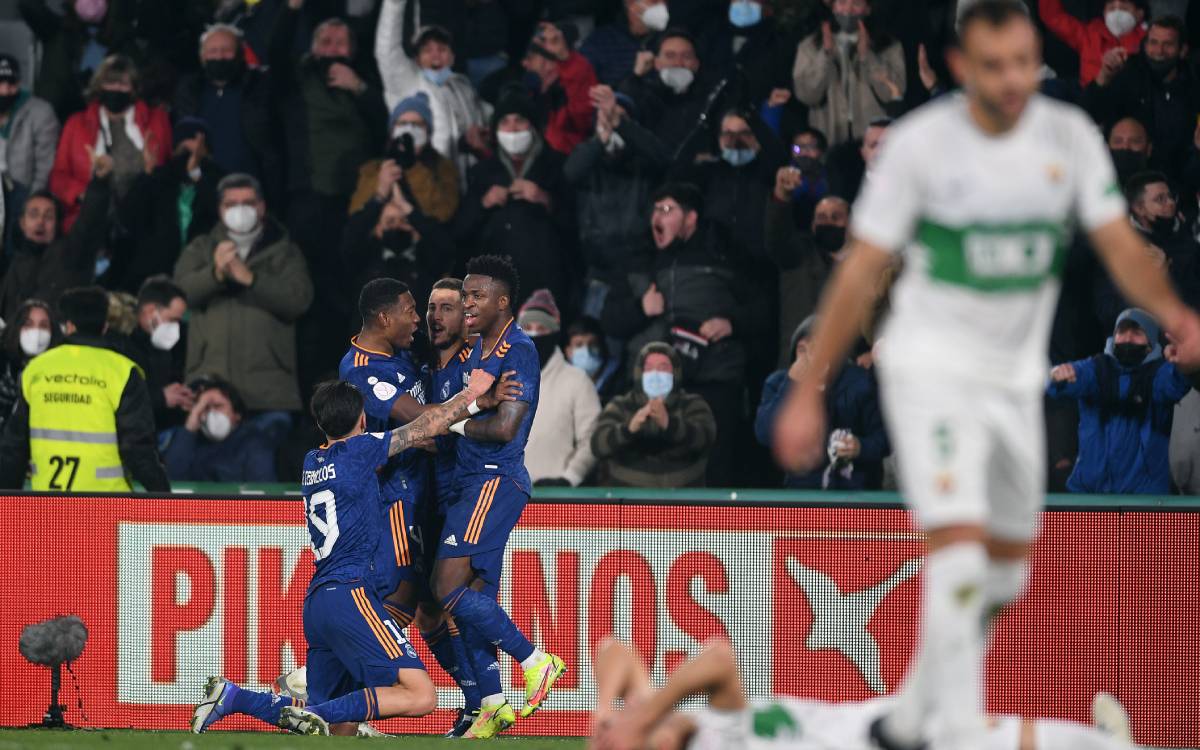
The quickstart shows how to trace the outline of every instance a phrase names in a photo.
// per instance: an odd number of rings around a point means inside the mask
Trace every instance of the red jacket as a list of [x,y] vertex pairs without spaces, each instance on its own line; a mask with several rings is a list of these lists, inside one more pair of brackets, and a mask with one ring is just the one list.
[[567,155],[592,134],[594,110],[589,97],[589,89],[598,83],[592,64],[577,51],[571,51],[567,59],[559,64],[559,83],[566,96],[566,104],[549,115],[544,138],[553,149]]
[[1108,50],[1119,46],[1123,47],[1131,54],[1138,52],[1146,31],[1145,26],[1138,26],[1118,39],[1108,29],[1102,16],[1085,22],[1067,12],[1063,7],[1061,0],[1039,0],[1039,14],[1046,27],[1077,53],[1080,59],[1080,84],[1086,87],[1100,72],[1103,56]]
[[[95,148],[100,128],[99,102],[92,101],[85,110],[71,115],[63,128],[49,180],[49,189],[62,205],[64,212],[62,231],[68,231],[78,215],[83,195],[91,178],[92,169],[86,146]],[[160,107],[150,107],[140,100],[134,103],[134,122],[156,153],[156,166],[166,162],[172,150],[172,133],[167,111]]]

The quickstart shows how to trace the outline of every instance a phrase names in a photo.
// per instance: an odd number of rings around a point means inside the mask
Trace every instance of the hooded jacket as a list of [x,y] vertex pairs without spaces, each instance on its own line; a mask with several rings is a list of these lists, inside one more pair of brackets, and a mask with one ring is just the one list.
[[1070,363],[1075,371],[1075,382],[1051,382],[1046,391],[1052,398],[1076,398],[1079,409],[1079,454],[1066,486],[1071,492],[1109,494],[1170,494],[1171,482],[1168,449],[1175,405],[1186,395],[1191,385],[1174,365],[1164,360],[1157,323],[1144,311],[1130,308],[1118,317],[1117,326],[1126,321],[1136,322],[1146,333],[1153,346],[1142,362],[1133,367],[1122,367],[1114,355],[1114,339],[1110,338],[1103,354]]

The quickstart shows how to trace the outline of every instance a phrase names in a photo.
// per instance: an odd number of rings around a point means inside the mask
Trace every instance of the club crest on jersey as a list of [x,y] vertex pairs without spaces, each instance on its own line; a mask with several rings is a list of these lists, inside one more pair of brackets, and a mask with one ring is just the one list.
[[1046,166],[1046,174],[1048,179],[1051,184],[1057,185],[1062,183],[1065,177],[1065,171],[1062,164],[1055,162]]
[[449,381],[446,381],[441,388],[440,399],[443,403],[449,398],[450,394],[450,385]]

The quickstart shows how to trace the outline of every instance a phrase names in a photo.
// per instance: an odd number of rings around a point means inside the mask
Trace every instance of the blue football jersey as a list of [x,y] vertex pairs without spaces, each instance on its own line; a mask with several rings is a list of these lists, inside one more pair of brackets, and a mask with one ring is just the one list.
[[[368,432],[376,432],[403,426],[391,420],[391,409],[396,399],[406,394],[412,397],[420,404],[426,404],[426,386],[422,369],[406,351],[398,351],[391,355],[364,349],[357,344],[357,339],[352,339],[352,345],[339,365],[339,378],[356,386],[363,395]],[[427,452],[417,449],[409,449],[396,456],[380,475],[379,480],[383,487],[384,501],[389,504],[401,500],[411,503],[418,502],[424,489],[428,465]]]
[[[434,403],[445,403],[462,391],[465,386],[469,375],[468,362],[472,351],[470,345],[466,343],[445,366],[435,369],[432,375],[432,384],[431,397]],[[444,505],[454,500],[454,482],[457,459],[457,434],[441,435],[436,439],[438,451],[434,458],[434,478],[437,500],[440,505]]]
[[307,522],[316,568],[309,590],[323,583],[367,580],[373,576],[373,565],[382,527],[380,523],[381,491],[376,472],[388,462],[389,433],[369,433],[330,444],[309,452],[304,461],[302,477],[302,492],[305,501]]
[[[540,384],[540,363],[535,344],[511,319],[493,348],[485,353],[480,337],[472,340],[472,351],[466,365],[469,374],[479,369],[486,371],[498,381],[505,372],[513,371],[517,380],[522,384],[522,394],[518,399],[529,403],[529,407],[514,439],[507,443],[492,443],[473,440],[468,437],[460,437],[458,443],[457,479],[459,487],[469,484],[472,476],[502,474],[512,479],[527,493],[531,492],[531,484],[524,462],[525,448],[538,403]],[[477,420],[493,418],[493,412],[485,412],[471,418]]]

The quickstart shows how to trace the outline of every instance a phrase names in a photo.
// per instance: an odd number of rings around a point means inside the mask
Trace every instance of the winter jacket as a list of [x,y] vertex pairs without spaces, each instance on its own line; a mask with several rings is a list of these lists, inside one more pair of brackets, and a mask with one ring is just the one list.
[[385,247],[383,239],[376,237],[374,233],[383,211],[383,204],[373,198],[349,218],[343,231],[340,252],[342,262],[353,289],[360,289],[372,279],[387,277],[404,281],[410,288],[415,298],[423,305],[434,282],[450,274],[455,258],[455,246],[451,232],[440,223],[426,216],[417,208],[407,217],[419,240],[408,234],[402,247]]
[[[465,249],[468,257],[488,253],[511,256],[517,268],[523,294],[539,288],[549,288],[558,300],[568,300],[567,287],[569,254],[564,240],[574,235],[569,226],[572,213],[569,192],[563,183],[563,156],[549,148],[536,146],[523,163],[520,175],[514,176],[503,153],[481,162],[471,169],[468,192],[460,206],[456,231],[460,249]],[[503,205],[485,209],[482,204],[483,197],[494,185],[510,186],[517,176],[535,183],[551,197],[551,206],[511,198]]]
[[815,246],[811,233],[798,230],[793,220],[792,205],[778,201],[771,197],[767,202],[765,210],[765,242],[768,255],[778,268],[778,277],[780,301],[779,340],[780,364],[784,365],[794,359],[794,352],[788,350],[792,333],[801,322],[815,311],[821,293],[833,270],[834,262],[832,257]]
[[222,224],[187,245],[175,266],[174,280],[187,294],[190,312],[186,373],[188,380],[207,374],[219,375],[234,385],[250,410],[300,410],[301,402],[296,376],[297,369],[295,321],[307,310],[313,298],[313,288],[302,253],[276,221],[267,219],[262,236],[244,261],[255,277],[252,286],[246,288],[230,280],[221,282],[215,278],[213,257],[216,246],[229,237]]
[[[428,217],[442,223],[447,223],[454,218],[460,204],[459,176],[453,162],[432,149],[427,148],[422,150],[413,166],[404,169],[401,181],[417,207]],[[360,166],[357,188],[349,203],[349,213],[353,214],[363,208],[375,195],[382,160],[374,159]]]
[[[641,77],[631,76],[621,83],[619,89],[633,99],[637,108],[639,121],[666,145],[673,161],[676,154],[694,154],[715,135],[709,128],[719,125],[721,113],[732,104],[725,89],[712,98],[714,88],[709,76],[702,70],[697,74],[696,79],[684,93],[677,94],[663,83],[657,70],[653,70]],[[707,111],[708,127],[701,127],[701,115]]]
[[431,143],[437,151],[454,162],[462,178],[461,185],[466,188],[465,178],[475,160],[461,143],[470,127],[486,125],[490,116],[490,107],[484,103],[465,76],[455,73],[441,86],[426,80],[415,60],[415,52],[407,47],[415,28],[405,22],[407,0],[383,0],[376,29],[375,54],[383,81],[387,109],[391,112],[400,100],[423,90],[428,95],[433,116],[431,127]]
[[615,397],[601,413],[592,436],[592,451],[599,463],[598,485],[659,488],[704,487],[709,454],[715,441],[717,426],[710,408],[702,397],[675,388],[664,401],[669,416],[667,429],[663,431],[653,419],[646,419],[638,433],[629,432],[629,424],[635,413],[647,403],[648,399],[638,383],[631,392]]
[[108,216],[111,199],[111,178],[93,180],[86,190],[78,222],[67,232],[60,230],[57,239],[44,248],[38,248],[25,241],[19,228],[13,235],[16,239],[8,268],[0,282],[0,318],[11,320],[22,303],[29,298],[40,298],[55,307],[61,294],[70,288],[89,284],[93,281],[97,254],[107,240],[109,225]]
[[187,346],[181,341],[168,351],[160,350],[151,343],[150,335],[139,326],[129,336],[118,338],[115,348],[135,362],[143,371],[158,431],[182,424],[186,414],[184,410],[167,407],[164,390],[168,385],[184,382],[183,372]]
[[557,346],[541,370],[540,398],[525,454],[525,463],[533,482],[543,479],[566,479],[573,486],[579,486],[588,476],[595,462],[591,446],[591,440],[600,411],[600,402],[593,382],[582,370],[569,364]]
[[616,87],[632,74],[638,52],[650,49],[655,34],[650,33],[640,38],[634,37],[631,33],[626,20],[622,18],[615,22],[596,28],[584,41],[580,48],[580,53],[587,58],[594,68],[599,82],[612,87]]
[[[92,163],[88,153],[89,146],[98,155],[106,153],[106,137],[101,131],[100,104],[93,100],[85,110],[71,115],[63,129],[49,183],[49,188],[64,208],[63,228],[68,231],[79,214],[81,198],[92,176]],[[133,104],[133,122],[143,141],[151,144],[155,154],[156,166],[164,164],[170,156],[172,148],[172,131],[166,110],[160,107],[152,107],[140,100]],[[128,123],[124,123],[125,131],[129,132]]]
[[544,138],[549,146],[567,156],[592,133],[594,121],[594,113],[589,94],[590,89],[598,84],[595,72],[586,58],[576,51],[571,51],[566,60],[559,63],[558,80],[549,91],[562,93],[561,101],[554,101],[559,106],[547,106],[548,116],[544,132]]
[[51,170],[53,165],[60,135],[60,122],[48,102],[22,92],[15,106],[15,110],[5,128],[7,141],[6,158],[9,178],[30,192],[45,189],[48,185]]
[[[284,160],[285,142],[279,137],[280,129],[272,110],[272,82],[268,72],[262,68],[247,68],[240,79],[220,89],[209,82],[202,73],[190,74],[181,80],[176,90],[172,110],[176,122],[183,117],[197,117],[207,121],[211,130],[226,127],[240,130],[254,168],[244,169],[245,165],[225,162],[226,155],[216,148],[217,142],[210,137],[209,144],[213,159],[225,172],[246,171],[259,179],[262,184],[268,205],[278,210],[286,193],[287,170]],[[207,102],[230,96],[240,97],[240,110],[236,121],[223,123],[217,121]]]
[[[883,476],[883,460],[891,450],[880,407],[877,384],[871,372],[855,365],[846,363],[826,395],[828,435],[837,430],[848,430],[861,442],[861,454],[852,461],[852,468],[848,477],[836,467],[831,468],[826,454],[820,466],[807,474],[785,476],[784,486],[794,489],[820,489],[851,490],[880,489]],[[785,368],[768,375],[754,425],[756,438],[761,445],[771,447],[777,413],[791,387],[791,381]]]
[[[747,357],[742,337],[765,326],[765,309],[754,296],[740,271],[719,248],[715,233],[702,226],[687,242],[679,241],[663,250],[652,247],[631,259],[624,278],[616,279],[604,306],[602,324],[607,334],[628,340],[627,350],[631,361],[646,343],[657,340],[672,343],[681,353],[684,364],[684,383],[742,383]],[[703,347],[694,342],[703,323],[714,317],[727,318],[732,324],[732,335]],[[643,313],[642,298],[653,283],[664,296],[665,309],[662,315],[650,319]]]
[[712,24],[699,40],[697,52],[706,70],[728,77],[734,100],[756,105],[767,99],[772,89],[778,88],[787,89],[791,87],[788,73],[796,43],[795,39],[780,31],[771,17],[764,17],[759,23],[747,28],[735,28],[726,18]]
[[1150,168],[1163,171],[1173,178],[1182,175],[1193,147],[1193,136],[1196,124],[1196,114],[1200,109],[1200,83],[1185,61],[1181,63],[1174,78],[1168,82],[1160,79],[1149,69],[1144,54],[1131,57],[1124,68],[1104,87],[1094,81],[1083,90],[1079,103],[1105,129],[1125,117],[1135,117],[1144,124],[1154,148],[1149,163]]
[[[286,138],[287,186],[288,191],[311,191],[324,196],[349,196],[356,189],[359,165],[380,153],[386,138],[387,113],[381,91],[359,72],[365,87],[357,93],[326,85],[326,69],[319,61],[306,54],[297,62],[291,46],[301,12],[284,5],[279,11],[271,35],[269,57],[274,98],[284,126],[282,135]],[[278,129],[272,129],[269,136],[279,137]]]
[[1114,36],[1108,29],[1102,15],[1086,22],[1067,12],[1060,0],[1038,0],[1038,10],[1042,21],[1049,30],[1077,53],[1080,59],[1080,85],[1085,86],[1093,82],[1101,69],[1103,56],[1108,50],[1120,46],[1132,55],[1139,51],[1141,43],[1147,32],[1145,26],[1139,26],[1119,38]]
[[855,46],[845,50],[837,47],[831,54],[824,50],[822,36],[819,32],[810,36],[798,45],[793,65],[793,89],[797,98],[809,107],[809,123],[825,133],[831,146],[862,137],[871,121],[889,115],[885,105],[895,102],[891,90],[876,78],[880,75],[885,76],[898,87],[902,99],[906,84],[903,49],[899,43],[885,38],[875,39],[865,58],[859,60]]
[[213,441],[198,432],[190,432],[182,426],[174,428],[163,438],[161,450],[168,476],[173,481],[190,481],[231,483],[240,482],[277,482],[276,465],[276,447],[265,434],[254,425],[244,421],[223,441]]
[[1175,406],[1189,391],[1191,384],[1172,364],[1155,358],[1134,369],[1123,369],[1111,355],[1102,354],[1072,363],[1076,376],[1075,382],[1051,382],[1046,390],[1050,397],[1077,399],[1079,408],[1079,454],[1067,484],[1071,492],[1106,494],[1169,494],[1171,487],[1169,444]]

